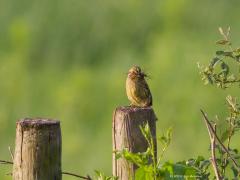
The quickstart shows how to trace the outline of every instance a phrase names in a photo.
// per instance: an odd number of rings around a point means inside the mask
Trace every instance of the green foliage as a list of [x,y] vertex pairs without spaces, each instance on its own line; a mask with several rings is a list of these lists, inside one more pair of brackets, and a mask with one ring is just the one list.
[[[240,83],[240,48],[234,48],[232,47],[232,43],[230,39],[230,26],[225,33],[222,28],[219,28],[219,31],[222,36],[222,39],[218,40],[216,44],[221,46],[220,50],[217,50],[214,57],[213,57],[208,66],[203,66],[199,65],[200,73],[204,82],[204,84],[216,84],[218,88],[219,87],[224,89],[235,83]],[[231,69],[235,69],[236,70],[234,72],[230,70],[229,66],[232,62],[229,61],[233,61],[235,67]]]
[[[236,84],[239,86],[240,80],[240,48],[233,48],[232,43],[230,39],[230,27],[225,31],[221,28],[219,28],[219,31],[222,37],[222,38],[215,43],[222,48],[216,51],[216,55],[210,62],[208,66],[199,66],[200,70],[200,73],[205,84],[211,84],[224,89]],[[237,149],[231,147],[232,138],[240,128],[240,107],[236,98],[229,95],[226,97],[226,101],[228,109],[228,115],[225,120],[227,127],[224,131],[218,132],[220,139],[215,148],[217,152],[216,159],[216,168],[219,172],[220,177],[224,179],[229,179],[230,176],[234,179],[239,179],[240,175],[240,170],[238,166],[232,161],[239,163],[240,155]],[[216,115],[216,120],[212,122],[218,127],[218,123],[222,121]],[[229,153],[226,152],[223,148],[224,145]],[[216,174],[214,176],[216,179]],[[228,157],[231,156],[232,158]]]
[[208,169],[210,164],[210,160],[209,159],[205,159],[203,156],[199,156],[195,159],[193,158],[186,161],[179,162],[179,163],[187,166],[190,167],[194,168],[196,171],[196,177],[199,177],[201,179],[208,179],[210,175],[209,169]]
[[163,135],[158,138],[158,139],[161,144],[161,151],[158,161],[157,166],[158,166],[166,150],[170,144],[172,137],[172,128],[170,127],[167,131],[165,136],[163,133]]
[[178,178],[189,177],[187,178],[193,177],[193,178],[197,176],[198,170],[198,169],[183,163],[176,163],[176,164],[168,162],[162,163],[161,160],[162,157],[167,148],[170,144],[172,137],[172,128],[169,128],[166,133],[167,134],[164,134],[160,137],[158,139],[161,145],[161,154],[157,160],[157,158],[155,153],[156,151],[154,144],[154,141],[148,124],[144,125],[146,126],[141,126],[140,128],[143,135],[148,143],[148,147],[146,151],[145,152],[141,152],[135,153],[129,152],[129,150],[125,148],[122,151],[116,152],[116,158],[123,158],[127,160],[129,162],[134,164],[138,167],[135,173],[135,175],[134,179],[137,180],[146,180],[169,179]]
[[96,177],[95,175],[94,180],[118,180],[118,178],[113,176],[107,176],[103,173],[97,170],[95,170],[95,173]]
[[[220,135],[220,139],[222,143],[225,143],[228,150],[232,156],[235,160],[239,160],[240,159],[240,155],[237,149],[234,149],[230,147],[231,142],[232,138],[235,134],[240,128],[240,107],[237,101],[237,98],[233,98],[232,96],[228,95],[226,98],[227,105],[228,107],[228,111],[229,115],[227,116],[225,120],[228,125],[228,126],[225,131],[223,131]],[[240,174],[236,173],[240,170],[234,166],[229,158],[229,155],[224,151],[223,151],[221,146],[217,144],[216,148],[218,152],[217,164],[219,168],[222,177],[226,177],[226,171],[231,171],[234,178],[238,178]]]

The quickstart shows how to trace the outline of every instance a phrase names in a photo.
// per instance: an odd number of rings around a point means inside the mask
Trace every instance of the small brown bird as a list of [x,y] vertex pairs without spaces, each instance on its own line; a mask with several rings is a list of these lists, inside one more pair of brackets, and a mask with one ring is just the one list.
[[140,67],[136,66],[134,66],[129,70],[126,82],[126,91],[128,98],[130,101],[132,106],[145,107],[152,106],[152,96],[150,90],[146,81],[145,78],[147,75],[143,72],[142,72]]

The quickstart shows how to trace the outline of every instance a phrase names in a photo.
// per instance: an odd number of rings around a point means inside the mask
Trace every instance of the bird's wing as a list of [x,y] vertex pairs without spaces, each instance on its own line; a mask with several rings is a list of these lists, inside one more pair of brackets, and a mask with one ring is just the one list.
[[139,84],[140,84],[140,90],[138,91],[139,95],[139,97],[141,97],[143,99],[148,99],[149,103],[149,105],[152,105],[152,97],[151,92],[147,83],[144,78]]

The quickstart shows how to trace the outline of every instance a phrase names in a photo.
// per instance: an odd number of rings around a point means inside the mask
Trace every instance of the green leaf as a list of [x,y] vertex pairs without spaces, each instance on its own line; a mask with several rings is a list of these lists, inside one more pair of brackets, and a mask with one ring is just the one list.
[[229,41],[224,39],[220,40],[219,40],[215,43],[221,45],[225,45],[229,43]]
[[225,78],[229,73],[229,66],[224,62],[222,62],[221,65],[221,69],[222,69],[221,73],[225,74],[224,75]]
[[[224,55],[224,51],[220,50],[218,51],[216,51],[216,55],[221,56],[219,55]],[[214,57],[214,59],[215,59],[215,58]]]
[[153,171],[152,166],[145,166],[147,167],[142,167],[137,169],[135,173],[135,180],[154,180]]
[[200,162],[200,166],[198,166],[202,169],[207,169],[209,166],[211,162],[209,161],[211,160],[202,160],[204,161]]
[[122,153],[120,152],[115,152],[115,158],[116,160],[121,158],[122,157]]
[[231,166],[231,169],[233,173],[235,178],[236,178],[240,177],[238,175],[238,170],[233,166]]
[[167,133],[167,137],[168,141],[170,141],[172,137],[172,134],[173,130],[171,126],[169,129],[168,127]]
[[97,170],[95,170],[95,175],[97,176],[95,176],[97,180],[118,180],[118,177],[112,176],[107,176],[103,173]]
[[169,128],[168,129],[165,136],[163,133],[163,135],[158,138],[158,139],[161,143],[162,145],[167,146],[170,144],[172,137],[172,131],[173,131],[171,127]]
[[177,178],[184,179],[184,177],[188,177],[188,179],[191,179],[191,177],[195,177],[197,176],[197,172],[195,168],[184,165],[180,163],[172,164],[174,163],[166,162],[161,168],[161,174],[164,174],[166,180],[167,179],[173,179],[174,177]]
[[[212,70],[214,67],[220,60],[218,57],[214,57],[210,62],[209,67],[207,70],[209,71],[207,72],[211,72],[210,69]],[[216,53],[217,55],[218,50]],[[223,51],[223,53],[224,53],[224,52]]]
[[158,139],[163,145],[166,144],[167,144],[168,140],[167,141],[167,137],[165,137],[164,135],[158,138]]
[[146,140],[149,141],[151,138],[152,137],[149,125],[147,122],[144,126],[140,126],[140,129]]
[[118,157],[122,157],[126,159],[128,161],[135,164],[139,167],[141,167],[148,164],[149,163],[150,155],[149,147],[146,152],[140,153],[141,152],[137,153],[133,153],[131,152],[126,148],[124,149],[117,154],[119,154]]
[[195,165],[199,166],[201,161],[205,160],[204,159],[204,157],[202,156],[198,156],[195,162]]

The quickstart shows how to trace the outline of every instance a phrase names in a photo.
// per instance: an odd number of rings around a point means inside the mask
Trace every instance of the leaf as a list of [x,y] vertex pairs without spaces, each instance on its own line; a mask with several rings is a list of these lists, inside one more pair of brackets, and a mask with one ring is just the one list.
[[237,99],[232,97],[233,96],[228,95],[226,98],[226,100],[228,104],[232,111],[237,113],[239,111],[238,102],[237,104]]
[[225,77],[229,74],[229,66],[224,62],[222,62],[221,65],[222,73],[223,73]]
[[152,137],[149,125],[147,122],[144,126],[140,126],[141,133],[142,133],[147,141],[149,141]]
[[207,169],[209,166],[211,162],[209,161],[211,160],[203,160],[200,164],[200,168],[203,169]]
[[204,157],[202,156],[198,156],[195,162],[196,165],[199,166],[201,161],[205,160],[204,159]]
[[191,178],[189,177],[194,177],[196,176],[196,172],[197,172],[195,168],[191,167],[181,164],[177,163],[175,164],[168,162],[166,162],[161,168],[161,172],[165,175],[165,179],[174,179],[175,177],[178,178],[176,177],[182,178],[187,177]]
[[148,148],[146,152],[140,153],[141,152],[135,153],[130,152],[126,147],[125,149],[124,149],[117,154],[119,154],[118,157],[122,157],[126,159],[128,161],[135,164],[139,167],[141,167],[145,165],[148,165],[150,157],[150,153],[151,155],[149,148]]
[[160,142],[164,145],[165,143],[166,145],[168,141],[166,137],[164,135],[162,136],[159,138],[158,138]]
[[138,168],[135,173],[135,179],[141,180],[145,180],[146,172],[145,172],[143,167],[139,168]]
[[[221,56],[219,55],[224,55],[224,51],[220,50],[221,51],[216,51],[216,55]],[[213,59],[215,59],[214,57]]]
[[227,30],[227,32],[226,36],[229,36],[230,34],[230,29],[231,31],[230,25]]
[[168,128],[168,129],[165,136],[163,133],[163,135],[158,138],[158,139],[161,143],[162,145],[167,146],[170,144],[172,137],[172,127]]
[[193,159],[190,159],[186,161],[186,165],[190,166],[194,166],[195,164],[195,159],[191,158]]
[[95,170],[95,173],[97,180],[118,180],[118,177],[112,176],[107,176],[103,173],[97,170]]
[[236,80],[236,76],[234,74],[230,74],[232,75],[228,76],[228,80],[232,81]]
[[229,41],[224,39],[220,40],[219,39],[216,43],[216,44],[223,45],[229,44]]
[[232,51],[225,51],[224,54],[224,56],[234,58],[233,53]]
[[234,51],[234,52],[239,53],[240,53],[240,48],[236,48]]
[[211,84],[213,84],[213,81],[211,77],[210,76],[206,76],[206,78],[204,82],[204,85]]
[[173,130],[171,126],[169,129],[168,127],[167,133],[167,137],[168,141],[170,141],[172,137],[172,132]]
[[235,178],[238,178],[238,170],[234,167],[236,166],[231,166],[231,169],[233,173]]
[[221,35],[224,36],[225,36],[224,32],[222,28],[223,27],[219,27],[218,29]]
[[138,180],[154,180],[153,173],[153,171],[152,166],[145,166],[147,167],[142,167],[137,169],[135,173],[135,179]]

